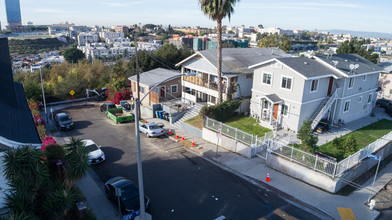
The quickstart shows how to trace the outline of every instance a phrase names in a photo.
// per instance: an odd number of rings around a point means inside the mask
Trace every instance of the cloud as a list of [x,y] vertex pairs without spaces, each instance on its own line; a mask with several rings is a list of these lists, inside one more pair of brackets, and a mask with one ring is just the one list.
[[118,7],[127,7],[128,5],[124,3],[119,3],[107,2],[103,2],[99,4],[109,6]]
[[335,2],[295,2],[289,1],[291,2],[284,2],[268,3],[260,5],[256,5],[249,3],[239,4],[240,9],[241,8],[256,9],[293,9],[308,10],[313,9],[311,10],[330,8],[347,8],[351,9],[358,8],[362,8],[366,7],[364,5],[356,4],[352,4],[344,2],[337,1]]

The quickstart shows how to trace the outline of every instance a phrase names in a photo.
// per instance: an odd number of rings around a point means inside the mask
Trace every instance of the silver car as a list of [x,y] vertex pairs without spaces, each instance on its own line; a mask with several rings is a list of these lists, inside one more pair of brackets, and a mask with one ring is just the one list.
[[148,137],[155,137],[164,135],[165,133],[163,129],[155,123],[149,123],[145,124],[139,125],[139,128],[140,132],[144,133]]

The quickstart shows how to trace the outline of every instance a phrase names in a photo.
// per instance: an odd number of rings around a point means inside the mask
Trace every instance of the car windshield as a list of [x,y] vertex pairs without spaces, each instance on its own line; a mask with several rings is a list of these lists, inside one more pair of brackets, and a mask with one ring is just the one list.
[[91,145],[86,145],[86,150],[87,148],[88,152],[92,152],[99,149],[97,145],[95,144],[89,144]]
[[62,122],[63,122],[71,120],[68,115],[61,115],[63,116],[59,116],[59,121]]
[[138,188],[134,185],[132,183],[121,188],[121,196],[123,201],[130,201],[138,198],[139,197],[139,193]]
[[156,125],[151,125],[153,126],[149,126],[150,130],[153,130],[160,129],[160,127]]
[[107,107],[108,109],[112,108],[116,108],[117,107],[113,104],[108,104]]

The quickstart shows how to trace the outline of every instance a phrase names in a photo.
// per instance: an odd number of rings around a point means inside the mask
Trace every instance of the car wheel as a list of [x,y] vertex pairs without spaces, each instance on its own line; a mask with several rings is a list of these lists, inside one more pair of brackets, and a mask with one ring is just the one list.
[[148,132],[146,134],[147,138],[150,138],[150,136]]

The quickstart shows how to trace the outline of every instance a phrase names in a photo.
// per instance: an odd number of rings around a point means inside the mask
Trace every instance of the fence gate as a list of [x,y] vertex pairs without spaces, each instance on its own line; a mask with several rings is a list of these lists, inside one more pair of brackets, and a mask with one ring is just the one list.
[[267,139],[264,137],[262,138],[257,139],[255,146],[255,155],[265,160],[266,160],[267,156],[267,150],[269,146],[267,145],[270,143],[270,139]]

